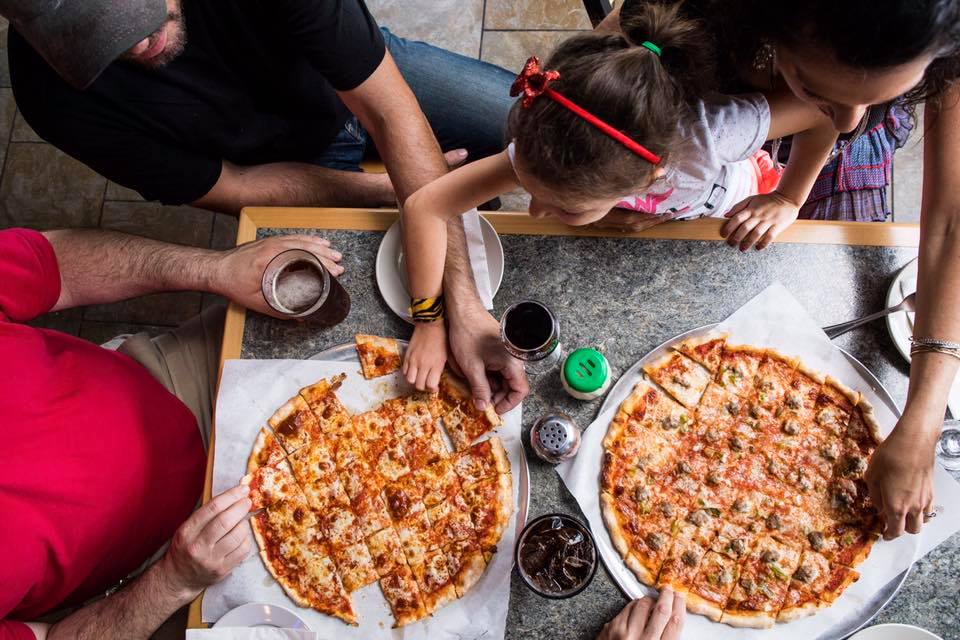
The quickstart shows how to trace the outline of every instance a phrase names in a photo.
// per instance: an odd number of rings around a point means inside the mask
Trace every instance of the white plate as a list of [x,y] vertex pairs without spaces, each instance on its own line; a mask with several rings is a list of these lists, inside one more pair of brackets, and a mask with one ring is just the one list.
[[309,631],[309,627],[292,611],[281,606],[263,603],[248,603],[235,608],[226,613],[213,625],[214,628],[233,627],[249,628],[256,627],[268,627],[304,630]]
[[943,640],[940,637],[930,632],[915,626],[902,624],[883,624],[866,628],[852,636],[847,640]]
[[[886,316],[886,321],[889,332],[897,349],[906,360],[910,362],[910,342],[913,332],[911,319],[906,311],[901,311]],[[887,308],[897,305],[906,297],[902,284],[912,282],[913,286],[908,288],[915,288],[918,269],[917,259],[914,259],[902,268],[895,277],[887,293],[886,304]],[[909,289],[905,292],[909,294]]]
[[[407,286],[406,271],[403,263],[400,225],[399,221],[391,226],[385,234],[378,249],[375,268],[377,284],[381,295],[392,311],[407,322],[413,323],[408,312],[410,297]],[[495,296],[501,284],[504,270],[504,251],[498,235],[492,226],[484,217],[480,216],[480,224],[483,237],[490,280],[491,294]]]

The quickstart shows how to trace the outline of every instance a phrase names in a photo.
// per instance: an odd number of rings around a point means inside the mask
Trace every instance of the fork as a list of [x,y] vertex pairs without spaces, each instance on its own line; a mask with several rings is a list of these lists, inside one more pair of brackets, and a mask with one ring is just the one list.
[[912,312],[915,310],[915,293],[911,293],[902,300],[899,304],[869,315],[842,323],[828,326],[822,328],[829,338],[833,339],[848,332],[853,329],[893,313],[901,311]]

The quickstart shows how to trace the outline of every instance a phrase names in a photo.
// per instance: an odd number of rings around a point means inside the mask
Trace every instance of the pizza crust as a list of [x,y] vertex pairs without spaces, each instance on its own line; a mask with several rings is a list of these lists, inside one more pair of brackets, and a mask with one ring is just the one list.
[[716,603],[706,599],[691,591],[684,589],[675,589],[675,591],[679,590],[685,593],[686,608],[690,613],[702,615],[715,622],[719,622],[722,616],[723,612],[722,606],[718,606]]
[[790,607],[782,607],[777,616],[776,621],[780,623],[785,623],[789,622],[816,614],[819,610],[830,606],[817,600],[812,600],[796,606]]
[[880,431],[880,426],[875,416],[871,403],[861,394],[858,402],[855,408],[860,411],[861,417],[870,434],[875,444],[879,445],[884,439]]
[[370,335],[358,334],[355,338],[356,349],[360,360],[363,377],[368,380],[387,375],[400,369],[401,363],[399,344],[396,339]]
[[832,387],[845,397],[846,397],[853,407],[857,406],[860,400],[861,395],[859,391],[854,390],[838,380],[828,375],[825,377],[825,384]]
[[631,553],[625,557],[625,564],[636,576],[641,583],[651,586],[655,584],[657,575],[653,573],[632,553]]
[[[720,362],[720,355],[729,333],[712,331],[700,336],[696,336],[670,347],[697,362],[713,373],[717,372]],[[716,342],[718,343],[716,347],[712,348],[706,353],[702,353],[701,347]]]
[[626,559],[630,553],[629,543],[623,532],[616,507],[614,498],[609,493],[602,493],[600,497],[600,504],[602,517],[605,523],[613,545],[622,558]]
[[771,628],[775,625],[776,619],[775,614],[767,612],[751,611],[729,611],[725,609],[719,622],[735,627],[762,629]]

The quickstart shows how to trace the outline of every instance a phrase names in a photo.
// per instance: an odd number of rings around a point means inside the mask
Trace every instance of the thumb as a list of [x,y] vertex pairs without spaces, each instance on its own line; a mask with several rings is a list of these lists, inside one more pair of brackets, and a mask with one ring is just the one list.
[[484,366],[481,364],[463,368],[463,372],[467,379],[473,392],[474,404],[478,410],[484,410],[489,403],[491,398],[491,390]]
[[467,158],[468,153],[465,149],[461,148],[459,149],[455,149],[444,153],[445,160],[449,168],[453,168],[458,166],[464,162]]
[[731,207],[731,209],[724,214],[724,217],[729,218],[735,215],[744,209],[751,203],[752,197],[748,197]]

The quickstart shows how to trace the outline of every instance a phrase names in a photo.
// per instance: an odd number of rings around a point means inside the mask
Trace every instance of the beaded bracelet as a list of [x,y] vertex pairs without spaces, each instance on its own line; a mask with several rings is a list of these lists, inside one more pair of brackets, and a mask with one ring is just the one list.
[[411,298],[410,313],[414,322],[433,322],[444,319],[444,310],[443,295],[435,297],[421,298]]

